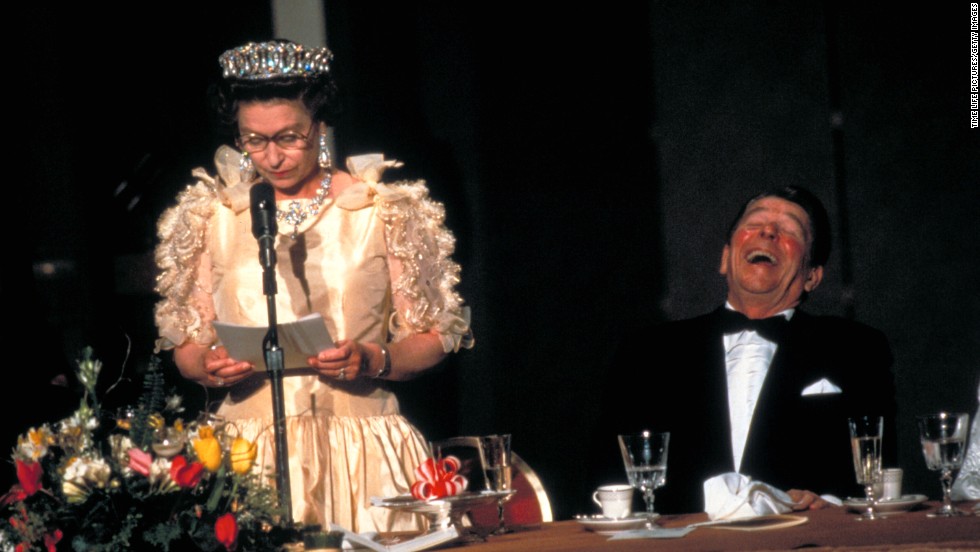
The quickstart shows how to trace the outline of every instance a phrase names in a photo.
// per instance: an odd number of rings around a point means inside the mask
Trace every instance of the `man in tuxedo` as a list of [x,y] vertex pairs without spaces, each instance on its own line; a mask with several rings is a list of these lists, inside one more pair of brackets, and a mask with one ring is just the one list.
[[[887,427],[884,439],[886,463],[896,459],[894,385],[890,369],[892,358],[886,338],[879,331],[844,318],[807,315],[800,307],[822,280],[830,249],[830,224],[825,208],[814,195],[802,188],[788,187],[759,194],[746,202],[732,223],[721,256],[720,272],[728,286],[727,303],[707,315],[666,324],[623,339],[615,366],[627,373],[618,386],[610,387],[603,410],[609,419],[599,425],[605,431],[625,432],[646,429],[671,432],[666,485],[656,492],[657,512],[675,513],[704,510],[703,482],[716,475],[734,471],[790,492],[799,509],[827,507],[820,494],[860,495],[852,463],[847,418],[863,414],[884,415]],[[641,363],[634,360],[636,351],[643,351]]]

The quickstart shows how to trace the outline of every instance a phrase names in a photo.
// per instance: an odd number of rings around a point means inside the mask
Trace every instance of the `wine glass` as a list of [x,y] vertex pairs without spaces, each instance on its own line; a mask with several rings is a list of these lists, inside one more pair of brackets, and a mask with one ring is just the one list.
[[943,505],[936,512],[929,514],[929,517],[952,517],[965,515],[965,513],[953,507],[951,499],[951,489],[954,471],[960,468],[964,459],[966,438],[969,425],[969,415],[964,413],[955,413],[941,412],[936,414],[920,416],[918,420],[920,439],[926,464],[929,470],[941,472],[941,481],[943,489]]
[[857,520],[873,520],[883,518],[876,511],[877,500],[874,488],[875,484],[879,482],[881,477],[881,444],[883,429],[883,418],[879,416],[861,416],[848,419],[854,466],[857,483],[864,486],[867,504],[867,508]]
[[[499,492],[509,491],[512,487],[511,445],[511,434],[485,436],[481,438],[481,448],[485,473],[485,482],[487,490]],[[504,512],[504,503],[507,497],[500,497],[498,501],[498,510],[499,526],[491,533],[496,535],[508,533],[509,529],[505,527]]]
[[646,514],[648,518],[647,524],[649,527],[656,516],[654,509],[654,490],[665,485],[666,476],[668,447],[670,434],[668,432],[660,433],[645,430],[636,434],[619,435],[618,439],[628,479],[631,485],[642,493],[646,508]]

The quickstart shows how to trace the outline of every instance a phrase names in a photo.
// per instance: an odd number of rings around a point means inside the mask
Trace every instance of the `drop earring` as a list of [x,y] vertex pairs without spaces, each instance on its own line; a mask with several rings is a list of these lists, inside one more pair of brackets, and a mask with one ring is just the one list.
[[240,178],[242,182],[250,182],[255,176],[255,171],[254,166],[248,152],[244,152],[241,157],[239,163]]
[[321,168],[327,170],[331,168],[331,156],[325,133],[320,132],[318,141],[319,145],[318,159],[318,163]]

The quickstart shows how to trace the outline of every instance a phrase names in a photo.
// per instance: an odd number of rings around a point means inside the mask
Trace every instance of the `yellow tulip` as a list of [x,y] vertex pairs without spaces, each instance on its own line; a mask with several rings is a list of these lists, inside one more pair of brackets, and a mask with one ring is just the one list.
[[220,445],[216,437],[208,437],[193,440],[193,445],[198,458],[208,471],[215,472],[220,467],[222,459],[222,453]]
[[257,454],[257,448],[255,444],[241,437],[235,438],[231,446],[231,465],[234,472],[241,475],[246,474],[251,468]]

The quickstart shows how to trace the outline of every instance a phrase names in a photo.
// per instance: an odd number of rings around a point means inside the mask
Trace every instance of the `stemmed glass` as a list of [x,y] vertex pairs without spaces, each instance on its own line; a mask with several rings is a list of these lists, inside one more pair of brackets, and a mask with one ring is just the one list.
[[[485,475],[486,489],[499,492],[508,491],[512,489],[511,440],[511,434],[485,436],[481,438],[481,445]],[[505,527],[504,512],[504,503],[507,497],[500,497],[498,501],[498,510],[499,526],[491,533],[497,535],[511,532]]]
[[929,517],[954,517],[966,514],[952,506],[951,489],[954,471],[961,467],[965,453],[965,445],[969,424],[969,415],[964,413],[955,413],[941,412],[933,415],[920,416],[918,420],[920,439],[926,464],[929,470],[941,472],[941,481],[943,489],[943,504],[936,512],[929,514]]
[[151,447],[158,455],[164,458],[172,458],[182,451],[186,443],[186,437],[184,433],[172,427],[165,427],[158,428],[154,433]]
[[867,508],[857,520],[872,520],[884,518],[876,510],[877,500],[873,486],[881,480],[881,444],[883,429],[883,418],[879,416],[861,416],[848,419],[854,466],[857,483],[864,486],[867,504]]
[[647,524],[649,527],[656,516],[654,509],[654,491],[665,484],[667,465],[668,444],[670,435],[668,432],[658,433],[645,430],[636,434],[619,435],[618,439],[628,479],[631,485],[642,493],[646,508]]

